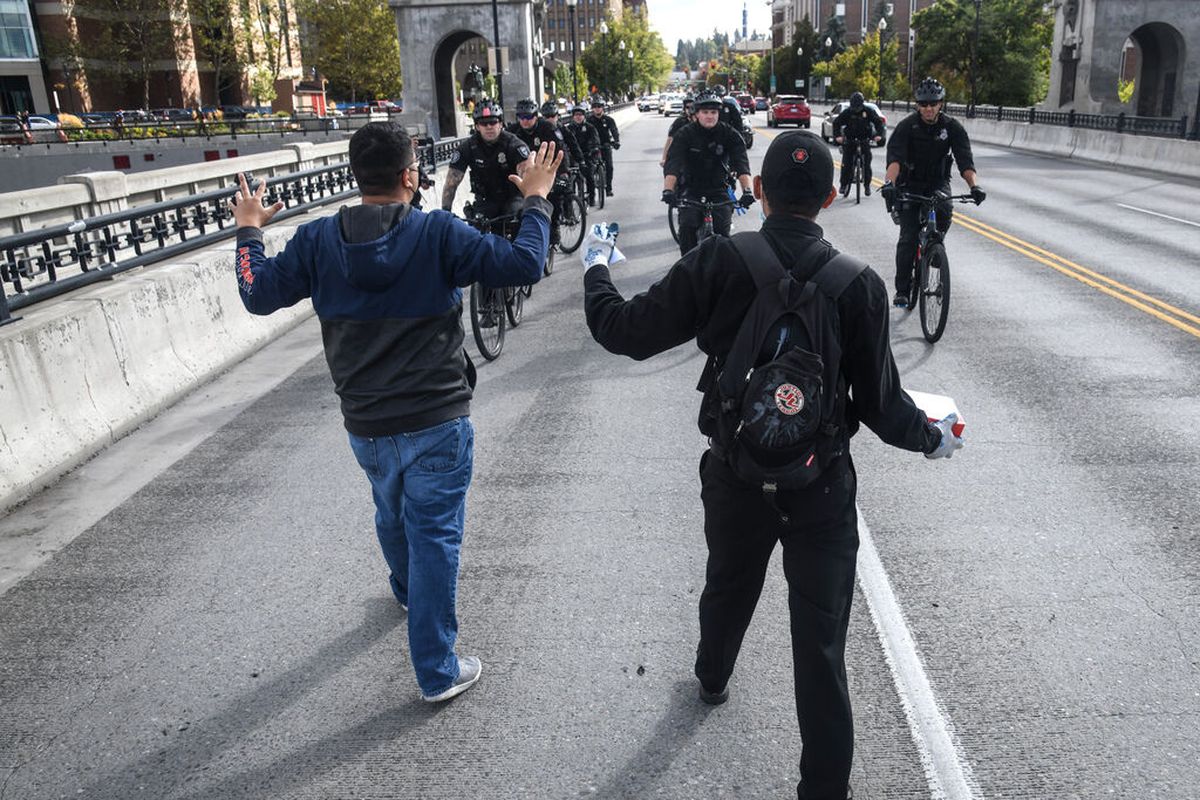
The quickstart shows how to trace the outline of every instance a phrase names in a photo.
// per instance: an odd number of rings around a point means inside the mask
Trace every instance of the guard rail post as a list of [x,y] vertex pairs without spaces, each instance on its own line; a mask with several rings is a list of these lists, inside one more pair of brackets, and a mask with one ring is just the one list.
[[1116,133],[1122,133],[1125,127],[1126,113],[1122,111],[1117,115],[1116,126]]

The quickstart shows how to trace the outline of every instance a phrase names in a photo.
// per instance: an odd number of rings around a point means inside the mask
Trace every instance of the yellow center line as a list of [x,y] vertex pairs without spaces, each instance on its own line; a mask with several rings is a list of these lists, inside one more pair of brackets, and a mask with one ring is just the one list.
[[[1013,235],[987,224],[960,211],[955,214],[961,225],[968,230],[1014,251],[1108,295],[1200,339],[1200,317],[1156,298]],[[884,181],[874,177],[871,183],[880,188]],[[762,131],[772,139],[779,133]],[[843,164],[834,158],[835,167],[840,168]]]

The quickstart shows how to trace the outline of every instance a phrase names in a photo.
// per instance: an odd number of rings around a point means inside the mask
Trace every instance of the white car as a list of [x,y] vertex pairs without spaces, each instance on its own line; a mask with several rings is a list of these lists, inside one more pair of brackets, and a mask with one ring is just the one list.
[[649,111],[658,110],[661,104],[657,96],[645,95],[638,99],[637,106],[639,111]]
[[[821,136],[826,142],[833,143],[833,123],[837,116],[849,106],[848,100],[837,103],[830,111],[825,112],[821,124]],[[872,146],[884,146],[887,140],[886,125],[887,121],[886,117],[876,104],[867,102],[863,105],[875,110],[880,117],[884,124],[885,130],[884,136],[878,144],[872,144]]]

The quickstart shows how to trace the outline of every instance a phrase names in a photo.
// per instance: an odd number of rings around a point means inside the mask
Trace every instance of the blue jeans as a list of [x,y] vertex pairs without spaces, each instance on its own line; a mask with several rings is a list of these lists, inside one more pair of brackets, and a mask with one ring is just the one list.
[[460,673],[454,648],[457,634],[456,591],[465,512],[465,498],[472,474],[474,430],[468,417],[460,417],[417,432],[370,438],[348,435],[353,453],[371,483],[376,510],[376,533],[391,573],[390,584],[399,602],[409,607],[408,623],[411,658],[421,692],[431,696],[450,688]]

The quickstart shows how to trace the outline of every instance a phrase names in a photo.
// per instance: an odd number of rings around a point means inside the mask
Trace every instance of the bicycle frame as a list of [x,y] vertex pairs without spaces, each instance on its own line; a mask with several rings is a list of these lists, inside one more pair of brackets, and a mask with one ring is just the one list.
[[698,241],[703,241],[714,234],[714,222],[713,213],[714,209],[722,207],[732,207],[737,205],[734,201],[726,199],[718,202],[712,202],[704,198],[698,201],[683,198],[676,201],[675,205],[679,208],[700,208],[703,213],[703,222]]

